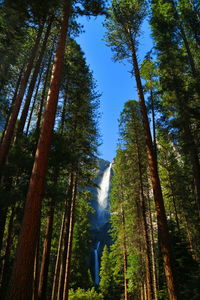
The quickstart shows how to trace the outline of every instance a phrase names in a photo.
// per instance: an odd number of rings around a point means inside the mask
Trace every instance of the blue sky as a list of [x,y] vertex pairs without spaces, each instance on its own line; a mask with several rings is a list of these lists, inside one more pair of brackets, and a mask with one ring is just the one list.
[[[99,149],[99,156],[106,160],[112,161],[115,156],[118,137],[118,121],[120,113],[123,109],[123,105],[127,100],[132,99],[137,100],[137,96],[136,85],[134,79],[130,74],[131,66],[127,63],[125,64],[113,62],[111,49],[106,46],[104,41],[102,40],[104,35],[105,30],[102,24],[104,17],[93,18],[89,19],[82,17],[79,22],[84,25],[85,32],[80,35],[76,40],[81,46],[85,54],[87,62],[91,70],[97,83],[98,91],[103,94],[100,99],[100,108],[101,118],[99,126],[100,132],[102,139],[102,144]],[[152,47],[152,42],[150,38],[150,31],[146,22],[143,27],[143,33],[140,40],[139,54],[140,62],[146,54]]]

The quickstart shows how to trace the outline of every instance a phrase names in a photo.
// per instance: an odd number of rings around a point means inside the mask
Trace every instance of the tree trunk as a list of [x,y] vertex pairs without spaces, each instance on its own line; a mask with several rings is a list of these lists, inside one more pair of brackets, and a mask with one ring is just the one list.
[[124,234],[123,232],[123,254],[124,270],[124,299],[127,300],[129,299],[128,291],[128,287],[127,270],[128,265],[127,258],[127,249],[126,244],[125,227],[125,219],[123,207],[121,207],[122,221]]
[[153,223],[152,218],[150,205],[150,201],[149,194],[148,195],[148,200],[147,202],[148,208],[147,208],[149,212],[150,231],[150,238],[151,248],[152,266],[152,271],[153,277],[152,275],[153,280],[154,294],[154,299],[157,300],[158,300],[157,289],[157,277],[156,262],[156,258],[155,247],[153,231]]
[[72,250],[73,232],[74,228],[75,218],[75,206],[76,202],[77,186],[77,175],[75,175],[73,189],[72,201],[71,205],[70,218],[69,231],[68,244],[67,255],[67,259],[65,273],[64,291],[63,294],[63,300],[68,300],[69,287],[70,273],[71,262]]
[[29,109],[31,100],[38,75],[42,61],[46,48],[52,25],[54,18],[54,16],[52,16],[49,21],[45,36],[43,42],[42,47],[40,52],[39,57],[36,63],[34,70],[29,87],[25,102],[23,110],[21,116],[18,126],[17,133],[17,135],[23,132]]
[[5,125],[3,133],[1,137],[1,141],[0,143],[2,143],[4,135],[8,122],[10,114],[12,111],[13,105],[19,90],[20,85],[25,66],[23,64],[23,66],[20,71],[16,85],[16,86],[12,99],[10,106],[8,115],[6,119],[6,125]]
[[38,298],[38,292],[39,276],[39,260],[40,244],[40,237],[38,236],[37,248],[36,249],[34,263],[33,280],[33,287],[32,296],[32,300],[37,300]]
[[51,300],[57,300],[57,296],[59,280],[59,276],[61,264],[61,260],[62,242],[63,238],[64,230],[66,215],[66,210],[63,214],[62,222],[60,232],[58,247],[56,261],[54,276],[52,291]]
[[63,240],[64,246],[62,256],[60,272],[59,279],[59,284],[57,300],[61,300],[63,299],[63,295],[65,278],[66,266],[68,250],[69,233],[70,227],[70,216],[73,197],[73,183],[74,185],[73,178],[73,174],[71,174],[70,177],[70,185],[69,189],[67,193],[66,202],[66,209],[65,207],[66,213],[65,228],[64,232],[64,236]]
[[0,295],[0,299],[4,299],[6,294],[6,291],[9,280],[9,275],[10,253],[12,244],[13,236],[13,224],[15,213],[15,206],[14,204],[11,211],[11,215],[9,220],[8,229],[7,239],[6,244],[6,248],[4,257],[4,261],[2,270],[1,283]]
[[71,4],[69,0],[67,3],[64,3],[64,15],[61,27],[60,36],[52,74],[52,78],[49,92],[44,120],[39,139],[33,168],[28,191],[23,222],[21,230],[13,272],[11,280],[10,291],[7,300],[29,300],[32,293],[32,276],[34,261],[34,256],[37,243],[37,238],[39,230],[41,207],[41,202],[43,193],[48,160],[48,156],[52,138],[56,112],[59,92],[65,48]]
[[153,286],[152,281],[153,283],[151,271],[150,254],[150,248],[148,234],[148,227],[146,217],[146,202],[144,192],[144,188],[142,172],[142,166],[141,157],[140,153],[141,149],[139,149],[139,143],[138,134],[135,126],[136,149],[137,148],[138,168],[139,173],[140,191],[140,198],[141,198],[140,202],[142,222],[142,228],[144,240],[145,250],[145,257],[146,275],[147,283],[146,287],[147,287],[148,300],[152,300],[153,298]]
[[148,163],[149,167],[154,196],[156,215],[157,213],[158,232],[163,261],[168,291],[169,299],[172,300],[177,300],[177,291],[175,285],[175,276],[173,268],[172,258],[167,222],[164,204],[160,182],[158,173],[157,164],[154,152],[149,123],[148,118],[147,112],[141,80],[135,48],[135,44],[129,32],[129,37],[131,42],[132,52],[132,59],[135,76],[137,87],[142,116],[144,126],[147,152]]
[[21,81],[21,83],[18,94],[13,105],[13,107],[12,112],[8,121],[7,127],[0,147],[0,166],[4,166],[9,150],[11,144],[18,115],[21,105],[22,101],[28,82],[33,66],[37,53],[42,34],[44,25],[43,23],[42,25],[40,25],[35,43],[32,49],[28,64],[25,72]]
[[35,105],[37,98],[38,94],[41,81],[42,77],[43,70],[41,70],[40,73],[37,85],[36,90],[33,101],[30,113],[27,124],[26,133],[25,133],[27,137],[28,134],[31,122],[33,113],[35,106]]
[[42,262],[41,266],[39,283],[38,296],[38,300],[45,300],[46,298],[47,286],[48,276],[48,272],[50,260],[51,242],[52,238],[53,226],[54,213],[55,207],[55,198],[53,197],[52,196],[51,200],[48,217],[47,218],[47,223],[45,237],[43,249]]
[[46,92],[49,79],[50,71],[51,67],[52,59],[54,48],[54,43],[55,43],[54,41],[52,48],[51,53],[49,57],[46,73],[44,84],[42,92],[42,94],[39,107],[38,115],[36,125],[36,129],[39,133],[41,122],[43,109],[44,105],[44,101],[46,96]]

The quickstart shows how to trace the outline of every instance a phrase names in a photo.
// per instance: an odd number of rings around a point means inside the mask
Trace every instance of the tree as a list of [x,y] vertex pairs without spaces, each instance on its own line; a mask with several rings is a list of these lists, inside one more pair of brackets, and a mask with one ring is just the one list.
[[121,59],[125,58],[131,60],[135,76],[137,87],[140,106],[143,120],[149,168],[151,176],[151,180],[153,189],[155,205],[157,216],[159,238],[165,271],[168,289],[168,292],[170,299],[177,299],[177,293],[175,285],[175,275],[173,269],[170,246],[169,235],[167,224],[166,216],[162,193],[155,155],[154,153],[149,124],[142,85],[140,75],[136,52],[137,36],[142,22],[146,14],[146,1],[113,1],[112,10],[111,8],[109,18],[106,24],[107,30],[107,41],[108,43],[116,54],[115,59]]

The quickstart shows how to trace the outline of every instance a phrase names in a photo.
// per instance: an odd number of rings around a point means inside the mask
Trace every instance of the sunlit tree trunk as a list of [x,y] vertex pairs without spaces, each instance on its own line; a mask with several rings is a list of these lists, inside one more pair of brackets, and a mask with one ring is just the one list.
[[64,5],[64,11],[57,51],[52,72],[52,76],[49,93],[47,101],[46,110],[37,148],[34,164],[30,181],[24,214],[24,217],[19,240],[15,262],[12,275],[9,294],[7,299],[12,300],[25,300],[30,299],[32,292],[32,277],[34,262],[34,258],[40,221],[41,207],[41,202],[43,193],[48,160],[49,151],[51,143],[59,93],[61,77],[65,48],[71,4],[69,0]]

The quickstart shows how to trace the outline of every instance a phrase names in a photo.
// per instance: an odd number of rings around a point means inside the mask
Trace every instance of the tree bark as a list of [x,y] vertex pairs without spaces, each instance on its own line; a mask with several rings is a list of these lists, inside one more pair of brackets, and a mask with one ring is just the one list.
[[3,266],[2,270],[1,283],[0,295],[0,299],[4,299],[6,294],[6,291],[9,279],[8,274],[9,276],[9,265],[10,253],[12,244],[13,236],[13,224],[15,213],[15,204],[14,204],[11,211],[11,215],[9,220],[8,229],[7,239],[6,244],[6,248],[5,253]]
[[37,98],[38,94],[41,81],[42,77],[43,70],[41,70],[40,73],[36,89],[32,105],[30,113],[27,124],[26,133],[25,133],[27,137],[28,134],[31,122],[33,113],[35,106],[35,105]]
[[52,196],[49,211],[49,216],[48,214],[47,221],[46,230],[44,243],[43,250],[42,261],[41,266],[39,283],[38,296],[38,300],[44,300],[46,299],[47,287],[48,274],[50,259],[51,244],[53,228],[53,224],[55,205],[55,200]]
[[129,299],[128,288],[127,270],[128,266],[127,257],[127,249],[126,244],[125,227],[125,219],[123,207],[121,207],[122,221],[123,229],[124,233],[123,234],[123,254],[124,270],[124,299],[127,300]]
[[21,116],[18,126],[17,133],[17,135],[23,132],[29,109],[31,100],[38,75],[42,61],[46,48],[52,25],[54,18],[54,16],[52,16],[49,21],[48,24],[45,36],[43,42],[42,47],[40,52],[39,57],[36,63],[34,70],[29,87],[25,102],[23,110]]
[[54,41],[52,48],[51,53],[49,57],[46,73],[44,84],[41,97],[39,108],[37,120],[36,125],[36,129],[39,133],[41,122],[42,116],[44,104],[44,102],[46,94],[47,87],[49,80],[50,71],[51,67],[52,59],[54,48],[54,43],[55,43]]
[[77,185],[77,175],[75,175],[73,187],[73,191],[71,207],[70,214],[69,234],[68,240],[67,259],[65,273],[64,291],[63,294],[63,300],[68,300],[69,287],[70,273],[71,262],[72,250],[73,232],[74,228],[75,218],[75,207],[76,203]]
[[64,3],[64,13],[56,56],[52,72],[52,78],[49,92],[44,120],[39,139],[34,163],[27,196],[23,222],[21,230],[13,272],[11,279],[10,290],[7,300],[25,300],[30,299],[32,292],[32,276],[34,261],[34,256],[37,243],[37,238],[39,230],[41,207],[41,202],[43,194],[46,172],[47,170],[48,156],[52,138],[56,112],[59,93],[62,69],[62,65],[63,63],[68,25],[70,14],[71,2]]
[[157,164],[154,152],[149,123],[148,118],[145,102],[143,90],[137,58],[136,54],[135,45],[132,36],[130,32],[128,32],[131,46],[132,54],[132,59],[135,76],[137,87],[142,116],[144,127],[146,143],[148,163],[149,167],[154,196],[155,208],[157,216],[158,228],[158,232],[164,267],[166,279],[169,298],[171,300],[177,300],[177,292],[175,284],[175,276],[173,268],[171,249],[169,235],[165,210],[160,181],[158,173]]
[[63,214],[62,222],[60,232],[58,247],[57,254],[55,269],[54,276],[52,291],[51,300],[57,300],[57,296],[59,280],[59,276],[61,265],[61,259],[62,245],[64,230],[66,215],[66,209]]
[[59,279],[58,295],[57,298],[58,300],[62,300],[63,299],[63,295],[65,278],[66,266],[68,250],[69,233],[70,227],[70,216],[72,203],[74,183],[73,180],[73,174],[71,174],[70,177],[70,185],[67,193],[66,202],[66,208],[65,206],[66,214],[65,227],[63,240],[64,246],[62,256],[60,272]]
[[44,24],[41,24],[39,28],[36,40],[31,52],[26,70],[21,81],[21,83],[18,94],[14,102],[12,111],[9,119],[8,122],[0,148],[0,166],[2,166],[5,164],[6,160],[12,140],[17,119],[18,115],[21,105],[22,101],[28,82],[33,66],[37,53],[42,34],[43,30]]

